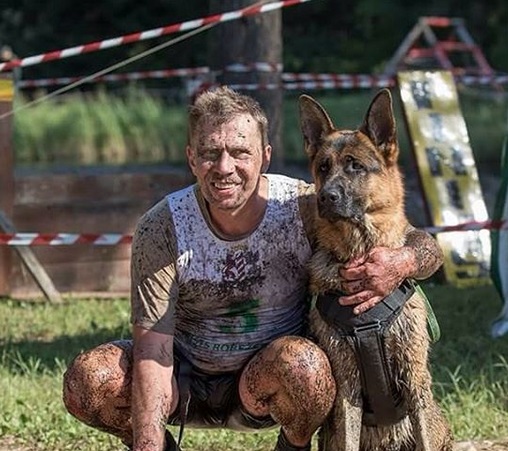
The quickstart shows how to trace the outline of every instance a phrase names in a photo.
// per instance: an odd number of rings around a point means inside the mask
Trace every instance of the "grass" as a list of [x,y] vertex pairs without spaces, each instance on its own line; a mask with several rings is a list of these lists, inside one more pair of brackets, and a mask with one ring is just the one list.
[[[14,126],[14,145],[17,164],[79,164],[174,163],[183,163],[186,138],[186,107],[181,104],[168,104],[161,99],[150,95],[140,88],[131,87],[122,95],[112,95],[102,91],[87,95],[76,94],[43,102],[33,107],[22,110],[15,115]],[[501,144],[508,131],[507,117],[508,97],[481,96],[473,91],[461,91],[460,100],[463,113],[468,127],[471,144],[477,161],[499,163]],[[373,94],[372,90],[356,91],[332,91],[310,92],[325,106],[336,123],[342,128],[355,128],[360,122]],[[297,94],[289,92],[285,94],[283,109],[283,135],[285,158],[291,162],[301,162],[304,158],[301,135],[298,125]],[[412,161],[409,143],[402,116],[402,109],[397,100],[395,106],[402,152],[400,164],[405,165]],[[26,104],[26,99],[18,98],[18,105]]]
[[[141,89],[130,88],[121,96],[108,95],[103,90],[92,94],[74,94],[62,99],[52,99],[21,111],[15,115],[13,133],[16,162],[20,164],[108,164],[119,165],[131,163],[149,163],[182,160],[185,140],[185,112],[182,106],[166,106],[161,99],[148,95]],[[27,100],[20,97],[17,101],[18,106],[26,105]]]
[[[126,299],[104,300],[69,299],[61,306],[5,299],[0,302],[0,315],[3,327],[0,332],[0,436],[24,444],[28,449],[47,450],[64,450],[113,451],[121,448],[117,440],[83,425],[65,412],[61,400],[61,378],[69,361],[82,350],[112,339],[129,337],[129,305]],[[489,335],[489,325],[501,308],[499,297],[491,285],[461,290],[449,286],[426,284],[425,289],[432,302],[442,330],[442,338],[432,349],[431,360],[435,392],[451,424],[457,439],[499,438],[508,436],[508,364],[505,358],[508,337],[492,340]],[[184,437],[184,446],[187,451],[214,451],[237,450],[270,451],[274,446],[276,431],[248,434],[237,433],[221,430],[187,430]]]

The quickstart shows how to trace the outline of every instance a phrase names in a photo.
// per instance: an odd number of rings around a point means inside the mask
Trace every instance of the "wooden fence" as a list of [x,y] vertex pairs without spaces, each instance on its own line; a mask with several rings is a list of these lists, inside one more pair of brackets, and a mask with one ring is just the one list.
[[[162,167],[140,168],[88,168],[56,169],[40,171],[15,169],[13,158],[11,119],[7,117],[0,120],[0,209],[10,220],[18,232],[57,233],[110,233],[131,234],[140,215],[168,193],[191,183],[194,178],[186,168]],[[130,245],[102,246],[83,244],[66,246],[31,246],[30,251],[49,277],[58,292],[82,295],[107,295],[128,294],[130,281],[129,274]],[[18,252],[12,247],[0,246],[0,295],[23,298],[43,295],[40,289]],[[12,109],[12,96],[0,96],[0,115]]]

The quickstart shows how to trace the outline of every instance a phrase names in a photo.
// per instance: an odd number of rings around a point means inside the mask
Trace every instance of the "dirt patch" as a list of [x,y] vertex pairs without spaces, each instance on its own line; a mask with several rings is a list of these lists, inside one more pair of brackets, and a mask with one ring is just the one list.
[[0,437],[0,451],[32,451],[30,448],[20,445],[18,440],[17,440],[13,437]]
[[494,440],[470,441],[463,441],[456,443],[454,451],[508,451],[508,438],[504,438],[506,439]]

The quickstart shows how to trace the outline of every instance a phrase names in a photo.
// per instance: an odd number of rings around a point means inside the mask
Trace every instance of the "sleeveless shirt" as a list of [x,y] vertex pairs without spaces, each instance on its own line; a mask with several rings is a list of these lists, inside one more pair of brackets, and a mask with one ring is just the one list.
[[[140,221],[133,246],[132,269],[132,321],[136,324],[162,333],[173,334],[176,346],[198,368],[212,373],[238,370],[257,351],[279,336],[300,334],[305,320],[308,278],[306,265],[311,255],[311,249],[300,210],[299,196],[310,187],[304,182],[281,175],[265,174],[269,182],[267,206],[262,221],[250,235],[239,240],[227,241],[217,236],[208,225],[198,202],[194,185],[166,196],[165,203],[159,204]],[[147,259],[151,260],[148,270],[144,267]]]

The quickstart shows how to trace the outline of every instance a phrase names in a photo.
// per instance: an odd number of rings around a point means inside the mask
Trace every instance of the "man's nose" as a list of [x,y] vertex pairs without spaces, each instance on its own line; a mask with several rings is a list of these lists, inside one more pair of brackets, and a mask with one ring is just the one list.
[[216,162],[215,166],[216,170],[222,173],[230,173],[234,171],[235,164],[234,163],[234,159],[225,149],[220,155],[220,156]]

